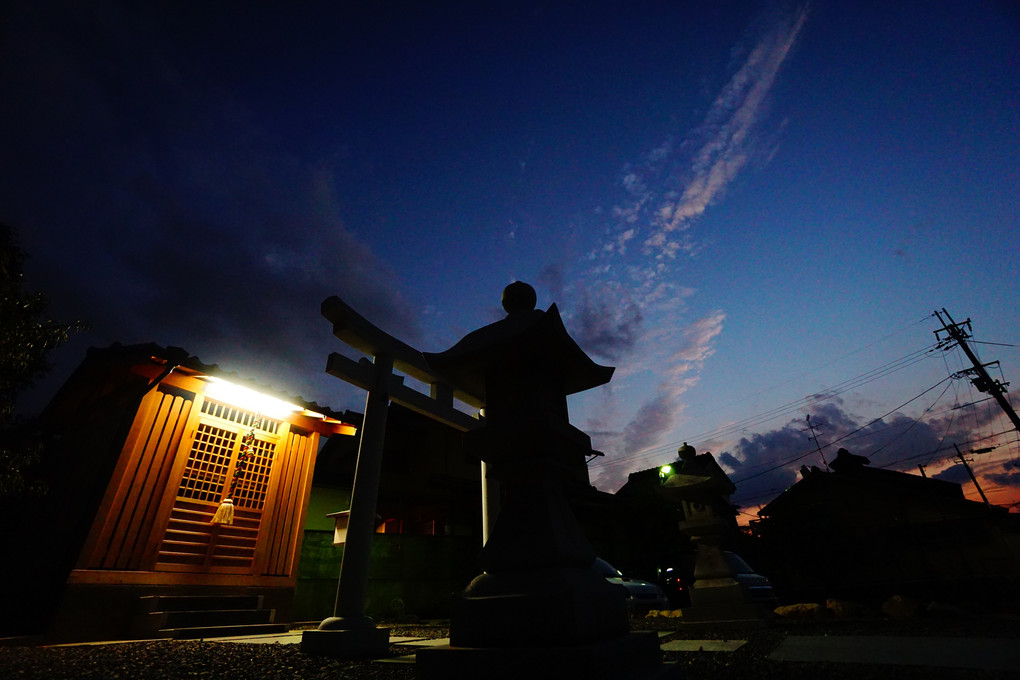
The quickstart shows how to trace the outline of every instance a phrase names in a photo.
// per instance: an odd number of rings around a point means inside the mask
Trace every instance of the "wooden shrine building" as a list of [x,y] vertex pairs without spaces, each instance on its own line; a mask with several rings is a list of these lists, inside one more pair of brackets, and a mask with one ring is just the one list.
[[[18,507],[19,523],[4,529],[7,546],[17,546],[17,560],[5,560],[7,586],[20,591],[8,603],[5,627],[46,629],[54,639],[103,639],[155,633],[138,627],[140,598],[176,595],[255,595],[260,609],[275,610],[284,621],[295,586],[305,515],[320,437],[356,433],[338,414],[296,399],[266,394],[264,389],[204,364],[181,349],[148,345],[118,346],[92,350],[41,416],[49,439],[44,454],[49,492]],[[233,522],[213,523],[213,515],[226,495],[233,496]]]

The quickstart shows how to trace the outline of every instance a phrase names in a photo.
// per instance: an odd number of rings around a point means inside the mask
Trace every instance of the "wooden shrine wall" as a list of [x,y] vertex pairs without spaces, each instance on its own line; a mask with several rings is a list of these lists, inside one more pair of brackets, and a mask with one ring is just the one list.
[[[319,434],[298,430],[285,421],[263,419],[256,428],[253,457],[241,475],[234,494],[235,520],[232,525],[213,525],[210,521],[234,473],[241,438],[255,422],[254,413],[205,398],[200,391],[181,388],[169,379],[143,398],[77,565],[74,581],[111,580],[98,572],[161,572],[160,582],[173,582],[176,574],[192,583],[200,582],[202,574],[234,575],[247,583],[246,577],[294,579]],[[192,389],[202,383],[190,379],[185,384]]]
[[172,469],[194,405],[194,393],[160,385],[143,399],[90,532],[78,564],[79,569],[109,569],[135,571],[143,569],[146,548],[152,533],[163,490],[167,487]]

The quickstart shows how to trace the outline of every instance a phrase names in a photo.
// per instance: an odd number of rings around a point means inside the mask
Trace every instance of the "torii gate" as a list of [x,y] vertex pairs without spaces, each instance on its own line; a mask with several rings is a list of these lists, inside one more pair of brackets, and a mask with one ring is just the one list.
[[[452,385],[430,369],[421,352],[376,327],[336,296],[330,296],[321,305],[322,315],[332,323],[334,336],[349,346],[371,357],[355,361],[339,353],[330,353],[325,372],[367,391],[347,531],[333,616],[324,620],[316,630],[303,631],[301,651],[348,658],[385,654],[389,641],[388,629],[378,628],[364,612],[372,536],[375,530],[375,520],[388,406],[390,400],[459,430],[468,431],[481,425],[481,421],[453,407],[455,398],[474,408],[484,408],[482,399]],[[482,503],[483,543],[488,531],[487,483],[482,462]],[[427,385],[431,394],[426,395],[404,384],[403,376],[393,373],[395,369]]]

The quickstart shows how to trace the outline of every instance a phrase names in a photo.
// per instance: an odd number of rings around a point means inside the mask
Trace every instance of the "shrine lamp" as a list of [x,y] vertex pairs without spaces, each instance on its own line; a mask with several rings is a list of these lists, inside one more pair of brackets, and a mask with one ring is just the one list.
[[273,419],[281,420],[293,413],[305,411],[304,408],[214,376],[206,376],[207,385],[204,393],[209,397],[237,407],[252,411]]

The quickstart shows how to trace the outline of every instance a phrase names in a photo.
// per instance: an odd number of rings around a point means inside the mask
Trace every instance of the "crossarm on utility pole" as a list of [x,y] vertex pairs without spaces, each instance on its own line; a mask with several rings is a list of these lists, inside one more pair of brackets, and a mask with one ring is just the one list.
[[[935,315],[951,338],[959,345],[973,365],[973,370],[985,389],[996,401],[1018,431],[1020,431],[1020,418],[1005,395],[1005,387],[999,382],[993,379],[987,372],[984,365],[973,352],[966,341],[967,335],[961,328],[959,323],[957,325],[944,307],[942,311],[950,323],[945,322],[937,310]],[[969,324],[969,320],[963,323]]]

